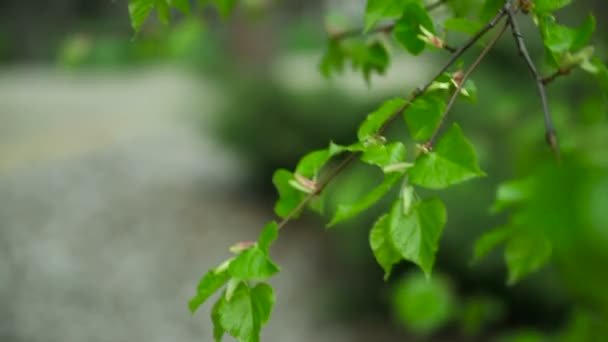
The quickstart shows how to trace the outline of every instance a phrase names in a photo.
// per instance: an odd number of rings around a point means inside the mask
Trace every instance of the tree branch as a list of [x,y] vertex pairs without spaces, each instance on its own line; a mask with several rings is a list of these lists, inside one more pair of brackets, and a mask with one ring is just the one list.
[[543,109],[545,128],[545,139],[550,146],[556,158],[559,160],[560,156],[559,152],[559,148],[556,131],[553,122],[549,109],[545,86],[545,82],[538,72],[529,54],[524,40],[515,17],[514,9],[509,9],[507,12],[508,18],[512,33],[514,38],[520,55],[526,63],[530,72],[535,80]]
[[574,65],[573,67],[561,68],[559,69],[552,74],[543,78],[542,77],[542,82],[545,86],[551,83],[557,79],[558,77],[567,75],[574,69]]
[[466,82],[470,76],[502,36],[509,25],[508,20],[481,52],[477,58],[471,65],[463,75],[461,80],[459,80],[457,88],[452,95],[442,116],[439,123],[433,133],[431,137],[424,146],[430,149],[435,143],[440,131],[456,101]]
[[[346,39],[359,36],[365,34],[363,28],[358,28],[335,33],[330,35],[330,38],[334,40],[339,40]],[[390,24],[381,25],[374,28],[370,30],[367,34],[382,33],[388,34],[393,31],[395,27],[395,23],[388,23]],[[431,11],[439,7],[449,0],[437,0],[437,1],[425,7],[426,11]],[[449,51],[450,46],[445,48]]]
[[[434,76],[425,84],[421,87],[417,88],[409,95],[405,104],[395,111],[391,117],[387,120],[379,130],[379,135],[383,134],[390,125],[419,97],[424,94],[433,83],[439,77],[455,64],[455,62],[490,30],[507,14],[508,5],[505,5],[496,15],[493,19],[488,22],[484,27],[473,36],[460,48],[454,52],[452,56]],[[323,192],[328,185],[346,168],[355,160],[357,153],[353,152],[348,155],[319,185],[317,190],[304,198],[278,225],[279,230],[283,229],[291,220],[298,213],[305,208],[308,203]]]

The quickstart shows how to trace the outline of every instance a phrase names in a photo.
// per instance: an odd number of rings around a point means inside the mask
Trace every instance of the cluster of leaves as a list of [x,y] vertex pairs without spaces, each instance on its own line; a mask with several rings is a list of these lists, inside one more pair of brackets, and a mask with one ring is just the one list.
[[[307,207],[322,213],[325,209],[323,190],[336,173],[324,171],[334,160],[344,158],[338,170],[355,159],[381,172],[384,178],[381,184],[353,203],[341,203],[327,226],[331,227],[365,211],[397,187],[398,193],[388,211],[377,220],[369,232],[370,247],[387,280],[394,266],[404,260],[418,265],[428,278],[431,274],[442,233],[447,221],[446,207],[438,197],[420,198],[418,189],[440,190],[485,175],[478,164],[474,148],[464,135],[458,124],[454,124],[435,142],[436,137],[447,111],[446,97],[460,88],[463,74],[455,60],[447,66],[457,65],[456,69],[441,74],[421,92],[407,99],[395,98],[387,101],[363,121],[359,128],[356,141],[348,145],[329,144],[327,148],[311,152],[303,157],[293,171],[281,169],[274,174],[273,181],[279,193],[274,212],[284,220],[279,224],[273,222],[268,224],[257,241],[237,244],[231,250],[237,255],[207,273],[200,282],[196,296],[190,301],[190,309],[193,313],[216,292],[222,291],[211,312],[215,339],[219,341],[226,332],[241,341],[259,341],[261,327],[268,321],[275,300],[272,288],[265,281],[280,271],[269,255],[269,248],[286,222],[296,217]],[[458,15],[443,22],[444,29],[475,35],[485,27],[485,23],[507,6],[517,5],[522,11],[531,13],[541,32],[549,66],[564,74],[577,66],[598,75],[608,90],[608,70],[593,54],[593,48],[587,45],[595,26],[595,20],[591,15],[579,29],[572,29],[558,24],[551,13],[569,4],[569,0],[506,1],[502,0],[487,0],[473,19],[459,0],[448,3]],[[418,55],[428,46],[454,51],[437,34],[437,26],[421,0],[368,0],[361,34],[392,32],[394,39],[411,54]],[[507,242],[505,256],[509,270],[509,283],[514,283],[526,275],[540,268],[551,257],[553,244],[542,231],[525,229],[535,216],[524,210],[513,216],[512,223],[506,227],[492,231],[480,239],[475,250],[476,261],[480,259],[501,242]],[[326,75],[341,71],[348,60],[368,80],[373,72],[384,73],[390,60],[385,41],[376,38],[362,39],[346,34],[337,34],[330,39],[328,50],[321,63],[321,70]],[[191,4],[186,0],[131,0],[129,6],[134,30],[139,30],[152,10],[156,9],[161,22],[169,22],[171,6],[188,14]],[[496,211],[524,202],[539,189],[526,180],[503,185],[499,190]],[[401,141],[389,141],[384,134],[387,126],[402,116],[413,139],[418,145],[412,154]],[[222,14],[228,15],[237,0],[209,0],[200,3],[215,5]],[[467,81],[460,90],[462,96],[475,100],[476,88],[472,81]],[[395,19],[391,25],[377,27],[384,19]]]
[[273,289],[264,281],[280,271],[280,268],[269,258],[269,250],[271,243],[278,237],[278,225],[273,222],[266,226],[257,242],[240,243],[230,249],[238,255],[226,261],[217,267],[208,271],[199,283],[196,296],[191,299],[189,307],[193,313],[216,292],[225,287],[220,296],[213,307],[211,315],[214,326],[214,338],[219,341],[226,332],[242,341],[259,341],[261,327],[269,320],[275,300]]
[[[158,19],[164,24],[169,24],[171,17],[171,12],[173,8],[178,10],[185,14],[189,14],[191,10],[191,5],[190,0],[129,0],[129,12],[132,26],[135,32],[139,32],[153,10],[156,10]],[[230,14],[236,5],[237,0],[198,0],[199,6],[205,6],[210,4],[215,6],[222,16],[226,17]]]
[[[379,32],[393,32],[394,38],[409,52],[414,55],[419,55],[425,48],[435,33],[435,26],[430,16],[421,1],[414,0],[387,1],[383,0],[370,0],[367,4],[365,19],[365,25],[363,33],[370,33],[381,20],[388,18],[399,18],[395,23],[379,29]],[[379,39],[372,39],[368,42],[357,39],[342,39],[340,34],[329,41],[328,49],[321,63],[321,72],[328,77],[335,72],[342,72],[345,62],[350,60],[354,69],[362,69],[365,79],[369,82],[372,70],[382,75],[386,70],[389,62],[387,49],[384,42]]]

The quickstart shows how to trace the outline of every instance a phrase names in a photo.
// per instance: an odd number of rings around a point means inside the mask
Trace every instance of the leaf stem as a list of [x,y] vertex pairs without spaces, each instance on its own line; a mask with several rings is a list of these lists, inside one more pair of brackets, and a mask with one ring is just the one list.
[[546,82],[552,81],[551,76],[549,81],[544,80],[537,70],[534,63],[531,58],[515,17],[515,13],[513,9],[509,9],[507,12],[509,25],[511,26],[511,30],[518,49],[519,54],[524,60],[536,83],[543,110],[545,127],[545,137],[547,142],[550,146],[557,160],[560,160],[559,148],[556,131],[553,122],[549,109],[545,86]]

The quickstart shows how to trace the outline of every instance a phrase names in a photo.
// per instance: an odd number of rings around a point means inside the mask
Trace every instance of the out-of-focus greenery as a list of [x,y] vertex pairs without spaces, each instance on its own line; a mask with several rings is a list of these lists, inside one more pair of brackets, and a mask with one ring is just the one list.
[[58,61],[61,65],[72,68],[83,67],[106,67],[132,65],[148,63],[162,63],[175,62],[193,66],[210,68],[218,62],[220,55],[215,36],[209,33],[203,21],[195,17],[188,17],[177,23],[170,29],[160,27],[132,37],[121,35],[101,35],[86,33],[78,33],[67,36],[59,48],[58,53]]

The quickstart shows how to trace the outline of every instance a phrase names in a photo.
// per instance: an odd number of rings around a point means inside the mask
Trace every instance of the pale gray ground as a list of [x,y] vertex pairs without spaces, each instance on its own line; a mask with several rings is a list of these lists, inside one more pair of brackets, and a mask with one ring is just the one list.
[[[165,69],[89,74],[58,73],[42,69],[22,68],[0,72],[0,304],[0,341],[64,342],[97,341],[211,341],[208,304],[193,318],[185,306],[202,273],[228,256],[227,247],[236,241],[252,239],[271,215],[271,207],[254,199],[240,198],[234,184],[243,176],[240,162],[220,145],[203,136],[190,115],[203,108],[211,111],[218,106],[217,91],[174,70]],[[325,321],[322,291],[327,284],[319,274],[322,265],[320,245],[308,231],[321,227],[291,230],[273,251],[284,272],[274,280],[279,301],[270,324],[264,332],[263,341],[366,341],[360,330]]]

